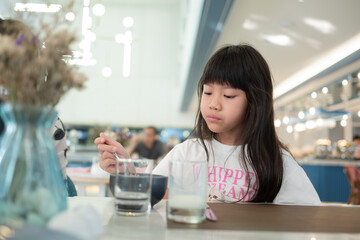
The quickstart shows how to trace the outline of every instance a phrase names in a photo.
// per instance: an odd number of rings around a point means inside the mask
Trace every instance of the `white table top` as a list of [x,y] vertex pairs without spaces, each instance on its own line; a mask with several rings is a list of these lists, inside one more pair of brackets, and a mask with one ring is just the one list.
[[99,197],[74,197],[68,199],[69,210],[80,205],[90,205],[100,214],[105,233],[101,240],[124,239],[154,239],[158,240],[165,239],[194,239],[198,240],[231,239],[250,239],[255,240],[260,239],[287,240],[291,239],[302,240],[351,240],[360,239],[360,234],[350,234],[342,233],[338,234],[330,233],[315,233],[293,232],[283,232],[253,231],[206,230],[192,229],[168,229],[166,222],[166,201],[164,200],[158,203],[154,208],[149,215],[137,217],[131,217],[119,216],[114,213],[114,205],[113,198]]

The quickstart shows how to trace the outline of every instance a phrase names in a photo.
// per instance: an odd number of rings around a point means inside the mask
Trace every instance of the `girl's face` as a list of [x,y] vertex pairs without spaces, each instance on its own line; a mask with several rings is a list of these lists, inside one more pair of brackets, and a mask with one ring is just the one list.
[[216,134],[219,141],[225,144],[234,145],[238,145],[241,140],[237,138],[241,132],[243,120],[244,120],[248,103],[244,90],[232,88],[228,86],[214,83],[216,84],[204,84],[204,87],[201,99],[201,113],[209,129]]

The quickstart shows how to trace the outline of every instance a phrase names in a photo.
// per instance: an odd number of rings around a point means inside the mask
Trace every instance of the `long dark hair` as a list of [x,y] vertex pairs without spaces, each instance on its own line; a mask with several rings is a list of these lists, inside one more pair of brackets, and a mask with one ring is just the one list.
[[278,138],[275,129],[274,123],[273,92],[272,77],[267,63],[260,53],[252,47],[246,44],[226,46],[218,50],[208,61],[198,84],[199,106],[196,119],[196,124],[194,134],[202,142],[209,160],[209,152],[203,140],[210,140],[214,137],[214,133],[209,129],[200,111],[200,104],[204,84],[216,83],[234,88],[243,90],[246,94],[248,104],[243,125],[243,131],[240,136],[245,147],[243,147],[239,159],[247,172],[250,166],[254,170],[257,177],[258,187],[251,201],[254,202],[272,202],[279,191],[282,183],[283,173],[282,148],[285,148]]

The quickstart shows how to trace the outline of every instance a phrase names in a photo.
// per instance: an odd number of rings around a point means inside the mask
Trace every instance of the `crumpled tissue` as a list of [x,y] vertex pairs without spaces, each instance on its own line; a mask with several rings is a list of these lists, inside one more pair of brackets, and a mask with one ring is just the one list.
[[100,216],[97,212],[92,206],[88,205],[83,205],[63,212],[59,214],[54,217],[49,221],[48,226],[51,229],[61,231],[75,236],[81,239],[91,240],[96,239],[102,236],[104,232],[103,225]]

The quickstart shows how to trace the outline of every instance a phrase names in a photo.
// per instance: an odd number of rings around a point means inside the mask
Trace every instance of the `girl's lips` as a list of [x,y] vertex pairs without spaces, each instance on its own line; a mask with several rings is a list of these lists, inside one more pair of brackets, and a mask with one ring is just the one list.
[[218,121],[221,119],[213,115],[209,115],[208,117],[207,115],[207,119],[210,121]]

